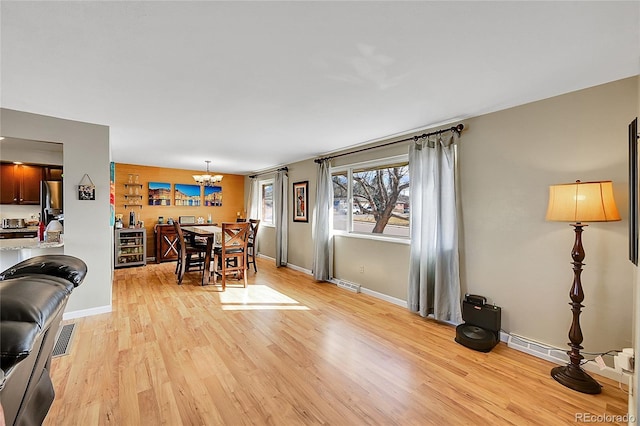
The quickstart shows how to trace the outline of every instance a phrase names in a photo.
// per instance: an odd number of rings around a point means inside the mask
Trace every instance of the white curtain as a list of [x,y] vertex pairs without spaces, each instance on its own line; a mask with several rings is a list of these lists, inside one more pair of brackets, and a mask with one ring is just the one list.
[[259,218],[260,195],[258,178],[252,177],[250,180],[249,193],[247,201],[247,219],[255,219]]
[[316,203],[313,216],[313,233],[312,237],[314,242],[313,277],[319,281],[326,281],[332,279],[332,262],[333,258],[332,239],[332,211],[333,189],[330,160],[324,160],[319,163],[316,196]]
[[288,261],[288,200],[287,196],[288,192],[288,176],[284,170],[278,170],[275,175],[273,192],[274,198],[273,214],[274,214],[276,238],[276,266],[286,266]]
[[409,169],[411,180],[410,206],[411,239],[408,296],[408,306],[410,310],[424,316],[432,314],[436,320],[461,323],[459,262],[458,247],[458,219],[459,213],[456,200],[457,134],[453,131],[450,137],[437,136],[435,140],[411,144],[409,151]]

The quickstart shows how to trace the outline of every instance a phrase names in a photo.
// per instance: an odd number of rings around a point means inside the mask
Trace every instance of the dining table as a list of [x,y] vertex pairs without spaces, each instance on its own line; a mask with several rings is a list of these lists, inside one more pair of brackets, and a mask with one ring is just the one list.
[[222,228],[218,226],[214,225],[198,224],[200,225],[184,226],[180,227],[185,235],[188,235],[193,238],[197,237],[206,238],[206,248],[202,280],[202,285],[207,285],[211,283],[211,276],[213,275],[211,272],[211,259],[214,247],[218,244],[219,246],[222,236]]

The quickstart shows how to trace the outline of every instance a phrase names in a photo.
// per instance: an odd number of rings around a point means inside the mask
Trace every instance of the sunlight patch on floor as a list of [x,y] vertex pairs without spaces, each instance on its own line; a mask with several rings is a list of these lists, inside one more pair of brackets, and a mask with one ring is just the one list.
[[219,295],[222,306],[222,310],[309,310],[309,308],[301,304],[297,301],[284,294],[277,291],[270,287],[263,285],[250,285],[245,288],[241,288],[227,287],[225,291]]

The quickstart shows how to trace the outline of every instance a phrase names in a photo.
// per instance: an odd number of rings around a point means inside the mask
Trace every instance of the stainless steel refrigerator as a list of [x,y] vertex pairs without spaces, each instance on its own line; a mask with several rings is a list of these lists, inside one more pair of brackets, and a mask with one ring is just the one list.
[[40,204],[41,209],[40,216],[46,226],[52,219],[60,219],[63,214],[63,181],[41,181]]

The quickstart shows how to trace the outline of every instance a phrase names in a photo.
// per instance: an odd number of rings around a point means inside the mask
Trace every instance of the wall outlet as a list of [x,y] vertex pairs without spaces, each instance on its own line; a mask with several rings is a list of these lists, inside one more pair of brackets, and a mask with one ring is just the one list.
[[359,268],[359,272],[362,273],[364,273],[364,266],[360,266]]
[[625,371],[626,372],[633,372],[634,368],[634,358],[631,354],[623,352],[619,352],[614,358],[614,362],[615,370],[619,372]]

